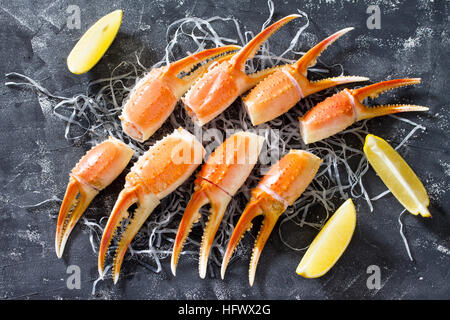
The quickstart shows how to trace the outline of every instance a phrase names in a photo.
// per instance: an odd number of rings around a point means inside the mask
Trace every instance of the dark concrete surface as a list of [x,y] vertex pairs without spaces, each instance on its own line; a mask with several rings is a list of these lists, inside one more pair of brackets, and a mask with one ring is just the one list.
[[[75,228],[62,259],[58,260],[54,252],[54,234],[58,204],[50,203],[38,208],[28,209],[16,206],[36,203],[54,196],[63,197],[70,170],[88,146],[73,146],[64,139],[64,124],[47,113],[32,90],[4,86],[6,72],[18,72],[28,75],[55,93],[68,96],[83,91],[89,80],[107,76],[121,60],[134,60],[134,51],[142,52],[143,65],[150,66],[161,58],[164,52],[166,27],[173,21],[189,15],[205,18],[216,15],[235,17],[249,29],[257,32],[268,15],[266,1],[194,1],[186,0],[164,1],[12,1],[0,0],[0,147],[0,299],[7,299],[345,299],[450,299],[450,267],[449,178],[450,173],[448,79],[450,61],[449,18],[449,1],[349,1],[339,0],[275,1],[275,19],[302,9],[309,15],[311,24],[304,34],[300,49],[305,51],[322,38],[344,27],[355,26],[355,30],[330,48],[322,58],[328,64],[342,63],[346,74],[369,76],[374,82],[399,77],[422,77],[422,84],[402,92],[406,94],[389,93],[385,101],[406,102],[429,106],[430,112],[403,116],[426,127],[426,131],[417,131],[401,152],[421,179],[430,195],[432,219],[425,219],[407,214],[402,218],[414,261],[410,261],[399,233],[398,215],[403,209],[392,195],[374,203],[374,212],[369,212],[365,201],[357,201],[358,223],[352,242],[336,266],[324,277],[312,281],[295,275],[295,269],[303,253],[290,250],[282,244],[275,231],[269,239],[259,264],[255,285],[250,287],[247,280],[248,258],[237,260],[229,270],[225,280],[208,277],[202,281],[197,274],[197,260],[183,259],[176,278],[171,275],[169,259],[163,260],[163,270],[158,275],[131,261],[123,269],[124,273],[115,287],[110,279],[97,285],[97,295],[91,295],[92,283],[97,277],[96,257],[90,247],[87,229]],[[80,76],[73,75],[66,68],[65,59],[82,32],[100,17],[117,8],[124,9],[124,20],[118,35],[106,55],[92,71]],[[369,125],[373,133],[385,137],[394,144],[400,142],[408,125],[387,117],[372,120]],[[91,216],[106,214],[104,208],[110,208],[123,182],[123,177],[95,201],[87,213]],[[77,4],[81,10],[81,30],[69,30],[66,26],[67,6]],[[381,29],[368,30],[366,8],[371,4],[378,4],[381,10]],[[78,265],[81,269],[81,289],[69,290],[66,285],[68,265]],[[381,289],[367,289],[367,268],[375,264],[381,269]],[[372,171],[364,177],[372,196],[383,189],[379,180]]]

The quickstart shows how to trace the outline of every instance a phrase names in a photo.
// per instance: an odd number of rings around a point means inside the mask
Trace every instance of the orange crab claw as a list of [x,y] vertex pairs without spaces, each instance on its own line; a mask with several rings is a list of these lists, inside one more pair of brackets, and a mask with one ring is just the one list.
[[[142,142],[146,140],[157,131],[173,111],[178,101],[189,88],[196,79],[202,75],[213,62],[218,61],[224,61],[230,58],[241,47],[233,45],[226,46],[209,49],[196,53],[163,67],[153,69],[142,79],[135,86],[125,104],[120,118],[122,121],[122,126],[127,135],[138,141]],[[200,65],[200,66],[192,72],[193,67]],[[180,73],[184,75],[182,78],[179,77]]]
[[293,64],[285,65],[280,68],[268,76],[263,80],[254,88],[250,92],[247,96],[243,98],[243,102],[251,121],[254,126],[272,120],[285,113],[294,106],[303,98],[316,92],[338,85],[352,82],[367,81],[369,78],[356,76],[342,76],[315,81],[309,81],[307,77],[307,69],[316,64],[317,59],[324,50],[341,36],[354,29],[352,28],[345,28],[330,36],[312,48],[299,60]]
[[[114,254],[112,271],[114,283],[118,281],[120,270],[124,256],[132,240],[153,210],[158,206],[160,200],[169,194],[185,181],[194,171],[202,161],[205,151],[200,142],[191,134],[180,127],[172,134],[159,141],[140,157],[126,177],[126,183],[118,198],[109,218],[101,240],[98,259],[98,273],[103,276],[106,257],[113,238],[118,238],[118,244]],[[117,233],[118,229],[124,229],[122,234]],[[136,207],[135,211],[131,212],[130,207]]]
[[68,238],[75,225],[96,195],[118,177],[120,173],[124,170],[134,153],[132,149],[119,140],[111,137],[109,139],[97,145],[87,152],[80,160],[71,172],[69,183],[60,210],[57,223],[55,242],[55,250],[58,258],[61,258]]
[[251,75],[245,74],[245,65],[246,61],[254,56],[262,44],[274,33],[284,25],[293,19],[300,17],[300,15],[290,15],[276,22],[265,29],[251,40],[248,44],[234,55],[230,60],[212,67],[191,87],[182,100],[189,115],[195,123],[201,126],[209,122],[225,110],[235,100],[242,94],[248,90],[269,74],[275,71],[278,67],[266,69]]
[[240,218],[230,239],[222,262],[221,273],[222,279],[224,278],[227,266],[234,251],[244,233],[252,228],[252,221],[256,216],[263,215],[264,217],[261,228],[256,239],[250,263],[249,274],[249,283],[253,286],[257,266],[260,256],[265,244],[271,233],[280,215],[291,205],[297,200],[311,182],[316,174],[322,161],[320,158],[308,152],[300,150],[292,150],[278,161],[278,163],[272,166],[256,187],[251,193],[251,198]]
[[419,111],[428,111],[427,107],[406,104],[404,105],[385,105],[369,107],[362,104],[363,100],[368,97],[374,98],[385,91],[404,86],[420,83],[420,79],[415,78],[411,79],[398,79],[381,82],[357,89],[351,90],[345,89],[321,102],[307,112],[304,116],[299,118],[300,130],[303,140],[307,144],[321,140],[333,135],[345,129],[354,123],[361,120],[400,112]]
[[247,178],[256,163],[258,157],[264,142],[264,138],[255,134],[247,132],[239,132],[231,136],[212,153],[198,174],[195,183],[195,191],[190,200],[183,215],[177,234],[174,245],[171,264],[172,273],[175,275],[178,261],[182,248],[191,230],[193,225],[200,217],[199,209],[209,203],[211,207],[209,219],[205,227],[200,251],[199,268],[200,277],[204,278],[206,274],[207,264],[211,248],[214,238],[227,207],[232,197],[240,188]]

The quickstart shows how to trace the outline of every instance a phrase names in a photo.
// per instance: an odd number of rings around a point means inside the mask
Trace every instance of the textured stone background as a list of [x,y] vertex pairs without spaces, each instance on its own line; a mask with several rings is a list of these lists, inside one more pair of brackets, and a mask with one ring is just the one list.
[[[70,170],[86,150],[86,146],[73,146],[64,139],[64,124],[50,115],[46,107],[31,90],[6,87],[4,73],[17,71],[37,80],[52,92],[68,96],[84,91],[87,81],[107,76],[121,60],[134,61],[134,51],[140,52],[144,66],[150,66],[163,56],[166,27],[175,20],[187,16],[210,17],[215,15],[235,17],[256,33],[268,16],[266,1],[235,0],[223,2],[178,0],[172,1],[1,1],[0,5],[0,115],[0,299],[58,299],[62,298],[83,299],[99,298],[118,299],[237,299],[254,298],[291,299],[387,299],[450,298],[450,233],[448,192],[450,175],[448,82],[450,5],[448,1],[352,1],[336,0],[276,1],[274,20],[301,9],[309,15],[311,24],[302,37],[301,49],[305,51],[322,38],[344,27],[355,26],[356,30],[338,41],[321,57],[325,63],[342,63],[347,74],[368,76],[374,81],[400,77],[422,77],[422,85],[389,93],[385,101],[412,103],[430,106],[429,113],[403,115],[427,127],[425,132],[418,131],[402,150],[402,154],[421,178],[430,195],[432,219],[427,220],[407,214],[403,219],[414,260],[409,262],[399,231],[397,218],[403,207],[390,195],[375,203],[375,211],[370,213],[364,201],[358,201],[358,225],[352,242],[336,266],[325,276],[316,280],[304,280],[294,273],[302,254],[288,249],[280,241],[276,232],[271,236],[261,258],[254,287],[247,285],[248,257],[240,259],[229,268],[225,282],[217,278],[198,279],[196,260],[184,258],[175,279],[170,272],[169,259],[163,260],[163,272],[155,274],[132,262],[124,266],[120,282],[115,287],[110,280],[98,284],[98,295],[91,295],[92,282],[97,278],[96,258],[90,247],[87,230],[78,227],[73,232],[63,259],[58,260],[54,252],[54,233],[56,221],[52,217],[58,210],[58,204],[49,204],[36,209],[24,209],[17,206],[39,202],[54,195],[63,197]],[[124,9],[124,20],[118,35],[106,55],[92,71],[82,76],[74,76],[66,68],[65,59],[76,41],[87,28],[100,17],[118,8]],[[391,118],[385,117],[370,121],[371,132],[381,135],[394,144],[398,143],[410,127]],[[123,177],[95,200],[87,214],[95,216],[111,206],[123,182]],[[68,290],[66,286],[66,268],[73,264],[81,266],[82,284],[80,290]],[[81,30],[69,30],[66,26],[67,6],[76,3],[81,9]],[[381,9],[381,30],[369,30],[366,26],[368,4],[379,4]],[[381,290],[367,290],[367,267],[373,264],[381,266]],[[371,194],[384,189],[375,174],[367,174],[365,180]],[[283,35],[293,37],[294,27],[288,27],[273,41],[283,47]]]

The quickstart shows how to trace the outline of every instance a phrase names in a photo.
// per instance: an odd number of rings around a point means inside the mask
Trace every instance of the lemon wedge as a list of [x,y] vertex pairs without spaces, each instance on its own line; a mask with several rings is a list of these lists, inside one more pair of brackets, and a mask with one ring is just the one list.
[[424,217],[432,217],[427,208],[429,204],[429,198],[423,185],[415,173],[401,156],[383,139],[374,135],[370,134],[365,138],[364,152],[369,162],[384,183],[401,204],[413,215],[418,215],[419,213]]
[[70,71],[75,74],[81,74],[90,70],[101,58],[107,50],[113,41],[121,25],[123,13],[122,10],[116,10],[103,17],[90,27],[82,37],[78,41],[70,53],[67,59],[67,64]]
[[322,276],[329,271],[338,260],[347,247],[353,235],[356,224],[356,211],[352,200],[349,199],[344,202],[327,222],[313,241],[300,262],[296,270],[296,273],[306,278],[317,278]]

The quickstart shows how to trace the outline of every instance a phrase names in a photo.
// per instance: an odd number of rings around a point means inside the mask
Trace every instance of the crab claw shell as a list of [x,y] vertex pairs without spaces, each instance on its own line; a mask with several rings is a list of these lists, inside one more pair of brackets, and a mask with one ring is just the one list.
[[293,19],[300,17],[300,15],[291,15],[283,18],[269,26],[257,35],[244,47],[239,51],[228,61],[218,64],[211,68],[201,77],[200,77],[188,91],[182,100],[188,114],[197,125],[201,126],[209,122],[221,113],[227,108],[242,94],[255,85],[269,74],[280,67],[269,68],[248,76],[245,72],[245,64],[248,59],[253,57],[264,42],[274,33],[280,28]]
[[[144,142],[157,131],[174,110],[176,104],[196,79],[204,73],[211,64],[218,60],[223,61],[230,58],[234,53],[228,53],[240,49],[239,46],[231,45],[204,50],[172,63],[168,66],[153,69],[142,79],[137,84],[130,94],[125,104],[120,117],[125,133],[137,141]],[[195,71],[191,71],[196,65],[201,65]],[[181,73],[187,74],[182,78],[177,77]]]
[[338,85],[354,82],[367,81],[369,78],[356,76],[342,76],[324,79],[317,81],[310,81],[307,77],[307,68],[316,64],[316,60],[324,50],[340,37],[354,28],[345,28],[328,37],[312,48],[300,59],[296,63],[285,65],[272,73],[254,87],[247,96],[243,98],[243,103],[253,125],[258,125],[271,120],[285,113],[299,102],[303,98],[316,92]]
[[420,79],[415,78],[413,79],[398,79],[385,81],[364,87],[352,90],[345,89],[321,102],[307,112],[304,116],[299,118],[300,130],[303,141],[307,144],[321,140],[333,135],[345,129],[357,121],[400,112],[423,111],[428,111],[427,107],[406,104],[386,105],[368,107],[362,104],[363,100],[368,97],[376,97],[380,94],[388,90],[405,86],[419,83]]
[[58,258],[61,258],[68,238],[74,226],[97,194],[119,176],[131,159],[134,153],[132,149],[119,140],[111,137],[109,139],[97,145],[87,152],[80,160],[71,172],[69,183],[61,206],[57,222],[55,242],[55,250]]
[[261,151],[264,142],[264,138],[255,134],[247,132],[238,132],[231,136],[212,153],[198,174],[195,183],[194,193],[191,198],[182,217],[175,241],[172,255],[171,268],[174,275],[176,274],[176,268],[182,248],[191,230],[193,225],[200,217],[200,208],[207,204],[210,204],[210,215],[205,227],[200,250],[199,269],[199,274],[201,278],[205,278],[210,251],[217,231],[225,213],[226,209],[234,194],[238,191],[249,175],[255,164]]
[[[202,161],[205,151],[200,142],[191,134],[184,129],[180,128],[156,143],[145,153],[140,157],[126,177],[126,183],[117,200],[109,218],[101,240],[98,259],[98,272],[103,278],[105,261],[113,238],[118,237],[118,244],[114,253],[112,273],[115,284],[118,280],[121,266],[126,252],[135,235],[162,198],[168,195],[184,182],[195,170]],[[135,211],[129,212],[132,206],[136,207]],[[121,229],[125,230],[121,233],[117,231]]]
[[263,215],[264,217],[261,228],[256,239],[250,263],[249,274],[249,283],[253,286],[257,266],[261,253],[280,215],[291,205],[297,200],[311,182],[319,169],[322,160],[316,156],[308,152],[300,150],[292,150],[278,161],[278,163],[274,164],[251,193],[251,197],[239,220],[229,241],[223,260],[221,270],[221,275],[223,280],[227,266],[234,251],[244,233],[252,228],[252,221],[256,216]]

